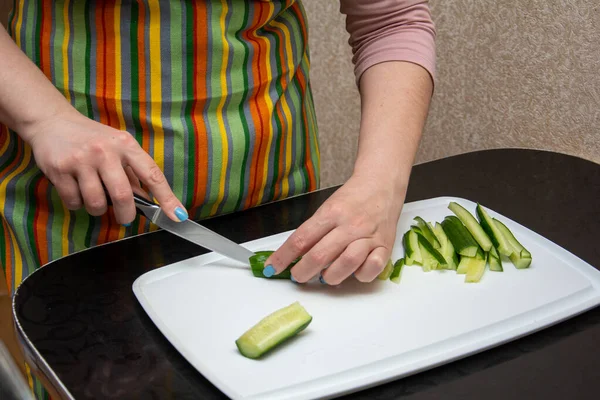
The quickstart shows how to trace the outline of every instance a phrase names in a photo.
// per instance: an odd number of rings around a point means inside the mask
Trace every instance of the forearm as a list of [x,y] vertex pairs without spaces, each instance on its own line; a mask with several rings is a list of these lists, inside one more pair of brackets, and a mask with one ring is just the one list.
[[0,121],[14,130],[26,141],[32,140],[28,133],[28,127],[64,111],[73,109],[72,107],[41,71],[18,47],[0,24],[0,80]]
[[361,121],[358,151],[353,176],[362,178],[375,184],[383,183],[396,193],[404,194],[427,116],[433,88],[433,82],[427,70],[413,63],[398,61],[392,61],[374,65],[363,74],[360,81],[361,103]]

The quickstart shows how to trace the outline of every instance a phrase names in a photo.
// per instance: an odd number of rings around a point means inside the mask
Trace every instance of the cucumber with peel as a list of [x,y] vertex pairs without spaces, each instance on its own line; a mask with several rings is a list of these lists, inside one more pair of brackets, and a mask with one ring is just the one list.
[[483,254],[482,258],[475,257],[474,261],[470,265],[465,277],[465,282],[470,283],[476,283],[480,281],[484,273],[487,262],[487,257],[486,259],[487,254]]
[[495,247],[492,247],[488,255],[488,261],[491,272],[492,271],[502,272],[503,270],[501,258]]
[[446,267],[446,261],[444,258],[422,234],[417,233],[418,240],[422,258],[423,260],[422,269],[426,272],[437,269],[439,267]]
[[299,302],[295,302],[272,313],[261,320],[238,338],[235,342],[238,349],[242,355],[248,358],[255,359],[259,358],[266,353],[303,330],[312,322],[312,316],[301,306]]
[[459,262],[457,254],[451,242],[448,237],[445,233],[440,223],[436,222],[435,226],[433,228],[434,233],[438,239],[441,245],[440,252],[446,261],[446,269],[452,270],[456,270]]
[[508,243],[512,246],[513,252],[509,257],[514,266],[518,269],[524,269],[529,267],[532,261],[532,257],[530,252],[520,243],[506,225],[496,219],[492,219],[498,228],[507,239]]
[[377,278],[380,280],[387,280],[390,276],[392,274],[393,270],[394,267],[392,262],[391,259],[389,259],[385,267],[382,271],[378,276]]
[[418,242],[417,232],[413,229],[411,229],[405,233],[403,237],[403,242],[405,250],[406,255],[406,259],[405,264],[408,265],[418,264],[422,264],[422,258]]
[[513,252],[512,248],[507,239],[493,221],[493,220],[482,206],[478,203],[476,207],[476,212],[479,218],[481,227],[487,233],[493,244],[493,248],[495,247],[499,253],[506,256],[510,256]]
[[390,276],[390,280],[398,285],[400,281],[401,271],[405,264],[405,262],[404,258],[401,258],[394,263],[394,267],[391,275]]
[[466,274],[470,270],[473,265],[479,265],[481,260],[486,260],[485,254],[480,247],[478,249],[475,256],[473,257],[462,256],[458,265],[457,274]]
[[274,251],[258,251],[252,256],[249,259],[251,270],[254,276],[257,277],[269,279],[291,279],[291,269],[300,259],[295,260],[283,271],[270,277],[266,277],[263,273],[264,267],[264,263],[267,259]]
[[455,249],[456,252],[462,256],[473,257],[476,255],[479,246],[469,231],[465,227],[458,217],[452,215],[445,217],[441,224],[442,228],[446,234]]
[[461,221],[484,251],[488,252],[493,245],[492,241],[479,223],[471,213],[458,203],[454,202],[450,202],[449,207],[448,207]]
[[441,245],[437,239],[429,224],[421,217],[418,216],[413,219],[417,221],[417,225],[420,229],[423,236],[430,242],[434,249],[440,249]]

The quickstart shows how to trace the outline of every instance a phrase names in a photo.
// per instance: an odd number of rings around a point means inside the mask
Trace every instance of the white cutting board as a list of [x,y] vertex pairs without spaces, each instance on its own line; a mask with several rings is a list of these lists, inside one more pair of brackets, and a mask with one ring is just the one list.
[[[270,280],[254,277],[249,270],[213,252],[147,272],[133,283],[133,290],[142,306],[159,329],[186,359],[225,394],[234,399],[302,399],[334,397],[418,372],[491,347],[535,331],[600,304],[600,272],[555,244],[522,226],[488,209],[490,215],[503,221],[532,255],[533,261],[529,269],[519,271],[508,261],[503,262],[504,272],[486,271],[480,283],[464,283],[464,276],[451,271],[434,271],[426,273],[416,266],[405,266],[399,285],[387,280],[364,284],[351,279],[336,288],[314,282],[302,285],[286,280]],[[234,342],[241,334],[265,316],[298,300],[314,318],[305,331],[260,360],[251,360],[240,355]],[[475,203],[464,199],[442,197],[405,204],[399,221],[397,237],[392,257],[394,261],[404,255],[401,239],[417,214],[431,223],[453,214],[447,207],[450,201],[457,201],[475,215]],[[253,251],[278,249],[291,231],[245,243]]]

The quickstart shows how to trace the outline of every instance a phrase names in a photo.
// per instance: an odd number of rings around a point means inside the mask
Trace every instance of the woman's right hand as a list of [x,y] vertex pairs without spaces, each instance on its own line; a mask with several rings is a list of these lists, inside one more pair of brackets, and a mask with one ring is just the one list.
[[141,147],[130,133],[118,130],[94,121],[72,109],[26,126],[23,135],[31,145],[37,165],[46,176],[55,186],[61,198],[69,210],[75,210],[84,206],[91,215],[98,216],[104,214],[107,209],[107,201],[103,185],[106,187],[111,199],[116,219],[120,224],[129,224],[135,217],[136,212],[132,193],[144,194],[139,181],[145,184],[167,215],[175,221],[185,220],[188,216],[183,205],[173,193],[162,171],[154,161]]

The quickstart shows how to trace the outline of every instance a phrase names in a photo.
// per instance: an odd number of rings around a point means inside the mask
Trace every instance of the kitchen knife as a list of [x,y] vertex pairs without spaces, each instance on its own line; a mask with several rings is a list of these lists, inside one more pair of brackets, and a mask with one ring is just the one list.
[[165,214],[159,205],[140,196],[134,193],[134,201],[138,212],[145,216],[152,222],[161,228],[169,232],[214,252],[218,253],[247,265],[249,265],[249,258],[255,254],[246,248],[220,235],[189,219],[181,222],[176,222],[172,220]]

